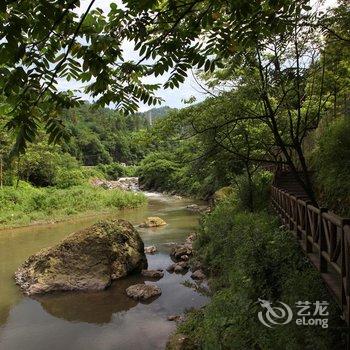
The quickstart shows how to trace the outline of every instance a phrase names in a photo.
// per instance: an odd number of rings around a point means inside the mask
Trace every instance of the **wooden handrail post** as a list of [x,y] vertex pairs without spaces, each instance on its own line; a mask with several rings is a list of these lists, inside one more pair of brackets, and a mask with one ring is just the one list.
[[344,286],[344,290],[346,291],[346,295],[350,297],[350,219],[343,219],[342,222],[342,228],[341,245],[342,243],[341,250],[341,255],[342,253],[341,260],[341,268],[342,276],[346,278],[345,279],[346,282]]
[[287,206],[288,222],[288,226],[289,230],[293,231],[292,222],[292,210],[291,199],[291,195],[288,193],[286,193],[287,199]]
[[326,250],[327,246],[326,245],[326,241],[324,229],[323,224],[323,219],[322,214],[328,211],[327,210],[326,208],[320,208],[318,219],[318,224],[317,228],[319,233],[319,269],[321,273],[327,272],[327,261],[324,257],[322,253]]
[[341,294],[342,301],[342,305],[346,305],[347,303],[348,288],[347,271],[346,246],[346,242],[345,235],[344,226],[342,226],[341,245],[341,286],[342,296]]
[[305,210],[304,214],[305,236],[305,247],[306,253],[311,253],[313,250],[313,246],[311,242],[309,240],[310,227],[308,215],[308,205],[310,205],[313,203],[310,201],[305,201],[304,210]]
[[300,197],[299,196],[295,196],[295,200],[296,199],[294,203],[295,203],[294,210],[295,222],[295,226],[294,228],[296,233],[296,237],[300,240],[302,239],[302,233],[299,229],[299,223],[301,226],[302,221],[300,220],[299,213],[299,201]]
[[350,246],[349,248],[350,242],[350,219],[343,219],[341,223],[341,302],[343,307],[343,311],[344,317],[348,325],[350,325],[350,264]]

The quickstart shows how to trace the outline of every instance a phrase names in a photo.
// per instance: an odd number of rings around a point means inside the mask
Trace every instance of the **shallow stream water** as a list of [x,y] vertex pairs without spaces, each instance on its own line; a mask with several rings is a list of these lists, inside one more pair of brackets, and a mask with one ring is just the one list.
[[[146,245],[156,245],[159,251],[156,255],[147,255],[150,269],[164,268],[171,263],[169,256],[170,242],[183,242],[188,234],[198,225],[198,216],[186,209],[186,205],[194,202],[184,199],[150,193],[148,207],[119,211],[113,214],[106,214],[47,225],[29,227],[0,231],[0,350],[105,350],[164,349],[168,336],[175,328],[175,323],[166,320],[168,315],[184,313],[185,309],[202,307],[208,299],[192,289],[184,286],[183,282],[190,279],[190,274],[170,274],[165,271],[164,277],[157,282],[153,282],[136,275],[117,281],[106,291],[57,293],[33,298],[22,295],[18,287],[14,284],[13,275],[18,266],[29,256],[43,248],[53,245],[72,232],[86,227],[101,219],[109,217],[122,218],[130,221],[137,226],[148,216],[159,216],[169,223],[165,227],[139,230]],[[125,289],[134,283],[155,283],[161,288],[162,295],[148,303],[134,301],[126,296]]]

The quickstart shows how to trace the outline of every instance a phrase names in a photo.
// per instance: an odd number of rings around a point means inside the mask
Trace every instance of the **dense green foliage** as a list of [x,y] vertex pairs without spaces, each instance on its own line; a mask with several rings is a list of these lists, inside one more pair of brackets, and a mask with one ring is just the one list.
[[[95,109],[92,105],[86,104],[71,110],[63,112],[61,116],[62,122],[66,125],[65,132],[66,138],[57,145],[48,144],[48,140],[44,133],[40,133],[35,143],[29,145],[25,154],[16,159],[10,158],[10,151],[13,140],[5,134],[0,133],[1,151],[0,155],[3,159],[3,183],[8,184],[14,184],[19,179],[27,181],[36,186],[53,186],[70,177],[73,184],[81,183],[80,179],[88,177],[104,177],[110,180],[115,180],[123,176],[134,176],[136,171],[134,164],[139,162],[149,151],[149,146],[141,141],[147,134],[150,126],[145,113],[126,117],[116,110],[106,109]],[[162,118],[169,108],[165,107],[151,111],[156,115],[156,119]],[[4,127],[3,122],[0,127]]]
[[345,216],[350,217],[350,130],[350,119],[342,117],[326,125],[324,130],[320,131],[316,139],[316,146],[311,155],[315,172],[315,180],[321,204],[325,207],[331,208],[339,214]]
[[94,169],[103,173],[103,177],[104,177],[108,180],[116,180],[121,177],[130,176],[135,176],[137,171],[137,166],[130,166],[122,165],[119,163],[112,163],[110,164],[100,164],[96,167]]
[[134,117],[144,119],[149,126],[153,125],[153,123],[160,119],[161,119],[170,112],[176,109],[174,109],[167,106],[163,106],[165,107],[152,108],[145,112],[137,113]]
[[27,181],[36,186],[53,186],[56,182],[56,178],[63,168],[67,171],[79,168],[79,164],[76,159],[68,154],[61,151],[60,147],[56,146],[49,146],[46,141],[35,144],[31,145],[26,153],[13,167],[9,167],[9,172],[16,170],[20,179]]
[[[93,9],[95,1],[91,0],[79,15],[80,1],[45,0],[26,2],[4,2],[0,7],[0,66],[0,94],[5,96],[6,102],[11,107],[9,128],[18,131],[15,152],[23,152],[28,141],[32,141],[38,129],[38,122],[42,122],[54,141],[62,135],[62,126],[57,117],[57,112],[66,107],[76,105],[78,98],[70,91],[60,92],[57,88],[59,78],[69,80],[73,79],[85,85],[85,91],[95,97],[100,105],[117,104],[126,112],[136,111],[139,101],[155,105],[160,99],[154,96],[154,92],[162,84],[147,84],[142,77],[153,77],[167,72],[169,76],[163,86],[172,88],[177,87],[185,80],[187,68],[196,67],[212,71],[229,57],[241,63],[243,53],[253,50],[258,40],[262,46],[267,38],[292,32],[301,19],[305,23],[312,20],[311,11],[308,0],[283,0],[251,2],[204,1],[198,0],[189,3],[169,0],[138,2],[127,0],[122,1],[122,6],[112,1],[108,15],[98,8]],[[135,61],[125,60],[123,54],[125,41],[130,42],[141,58]],[[201,40],[205,36],[207,40]]]
[[107,109],[97,109],[90,105],[86,104],[65,112],[62,117],[63,122],[66,126],[65,131],[69,137],[68,141],[63,143],[63,149],[65,150],[84,164],[90,166],[100,164],[108,164],[114,162],[120,162],[132,164],[140,160],[144,155],[145,150],[141,148],[135,140],[137,136],[137,131],[148,127],[148,121],[144,115],[133,115],[127,117],[115,110]]
[[125,208],[133,208],[142,205],[146,203],[146,198],[141,194],[116,190],[107,190],[100,187],[93,187],[88,184],[80,184],[72,183],[72,178],[61,179],[59,188],[54,187],[40,188],[36,188],[24,182],[20,182],[17,188],[5,186],[0,192],[0,205],[1,209],[0,218],[0,226],[9,226],[24,225],[40,221],[51,221],[65,218],[68,216],[83,213],[94,213],[105,210],[115,210]]
[[194,153],[189,153],[186,144],[170,151],[168,150],[155,151],[146,156],[141,162],[137,172],[139,176],[140,183],[144,188],[168,192],[174,192],[179,194],[207,199],[218,189],[229,184],[232,176],[228,171],[221,173],[220,162],[211,162],[207,159],[204,161],[192,161],[188,158],[194,157]]
[[269,203],[270,197],[270,187],[272,180],[273,174],[269,172],[265,171],[261,171],[254,174],[252,178],[252,183],[250,183],[246,176],[242,175],[237,177],[233,186],[236,191],[237,204],[238,208],[245,210],[249,209],[256,210],[260,210],[266,208],[266,204]]
[[[178,331],[189,335],[195,348],[208,349],[329,349],[341,349],[344,341],[340,336],[341,332],[340,312],[325,288],[317,272],[304,258],[293,236],[287,231],[281,228],[276,218],[264,212],[248,213],[237,210],[236,200],[228,199],[217,206],[213,212],[203,218],[196,245],[196,258],[202,261],[210,277],[210,284],[213,295],[209,304],[203,309],[191,312],[187,321],[179,327]],[[257,298],[274,301],[282,301],[288,304],[296,311],[295,303],[300,300],[305,301],[327,300],[330,304],[329,328],[298,326],[292,322],[286,325],[269,328],[259,322],[257,314],[261,309]]]
[[174,159],[174,157],[171,153],[167,152],[154,152],[145,157],[141,163],[139,171],[141,185],[149,189],[154,189],[160,191],[174,190],[177,186],[176,181],[175,183],[176,172],[179,167]]
[[[217,189],[231,183],[234,176],[241,171],[242,166],[239,160],[224,149],[213,145],[205,134],[189,135],[194,131],[188,126],[192,117],[203,118],[203,123],[212,123],[208,118],[217,119],[221,112],[220,108],[208,110],[208,106],[213,104],[213,99],[209,99],[203,103],[171,113],[156,123],[148,136],[148,144],[153,144],[154,152],[150,145],[146,146],[151,152],[142,160],[138,171],[141,183],[147,188],[151,188],[163,191],[174,191],[181,194],[207,198],[213,194]],[[162,168],[161,173],[156,172],[157,167]],[[219,100],[216,106],[220,105]]]

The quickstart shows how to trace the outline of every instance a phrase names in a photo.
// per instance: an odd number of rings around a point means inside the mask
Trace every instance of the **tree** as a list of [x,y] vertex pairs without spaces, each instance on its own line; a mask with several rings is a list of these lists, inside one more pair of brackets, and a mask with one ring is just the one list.
[[[0,5],[0,91],[11,108],[11,118],[6,127],[17,132],[17,141],[14,148],[15,152],[23,152],[28,141],[32,141],[38,129],[38,124],[43,122],[50,137],[50,141],[56,141],[63,133],[63,126],[57,116],[60,109],[77,105],[78,99],[70,92],[57,91],[58,78],[73,79],[85,83],[90,82],[85,91],[98,99],[100,105],[115,103],[127,112],[135,111],[138,101],[152,105],[160,100],[153,95],[159,84],[143,84],[140,77],[171,73],[163,87],[177,88],[187,75],[186,70],[191,67],[202,67],[206,70],[214,70],[222,58],[230,57],[239,47],[248,46],[253,42],[252,28],[264,35],[289,30],[290,20],[301,6],[308,12],[307,1],[276,0],[272,2],[266,0],[259,2],[234,2],[202,0],[186,1],[159,1],[136,2],[132,0],[123,1],[124,9],[112,3],[108,17],[99,9],[93,9],[95,0],[91,0],[83,14],[79,17],[76,10],[81,2],[76,0],[51,1],[47,0],[26,2],[5,1]],[[124,61],[122,44],[126,40],[133,43],[140,56],[138,62]]]

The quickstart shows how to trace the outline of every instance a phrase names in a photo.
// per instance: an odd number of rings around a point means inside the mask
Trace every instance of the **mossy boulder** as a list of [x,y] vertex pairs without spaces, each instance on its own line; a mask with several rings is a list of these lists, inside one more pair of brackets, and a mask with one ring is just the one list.
[[144,245],[139,234],[131,224],[124,220],[111,220],[109,221],[102,221],[90,227],[72,234],[53,247],[43,250],[29,257],[15,273],[15,281],[26,294],[30,295],[56,291],[87,290],[101,290],[107,287],[115,280],[134,272],[140,272],[147,267],[147,261],[144,251]]
[[223,187],[215,192],[212,198],[213,199],[213,203],[216,204],[221,201],[227,198],[233,194],[234,193],[234,189],[232,187],[228,186],[227,187]]
[[158,227],[163,226],[167,224],[164,220],[159,217],[149,217],[139,226],[141,227],[150,228],[154,227]]

